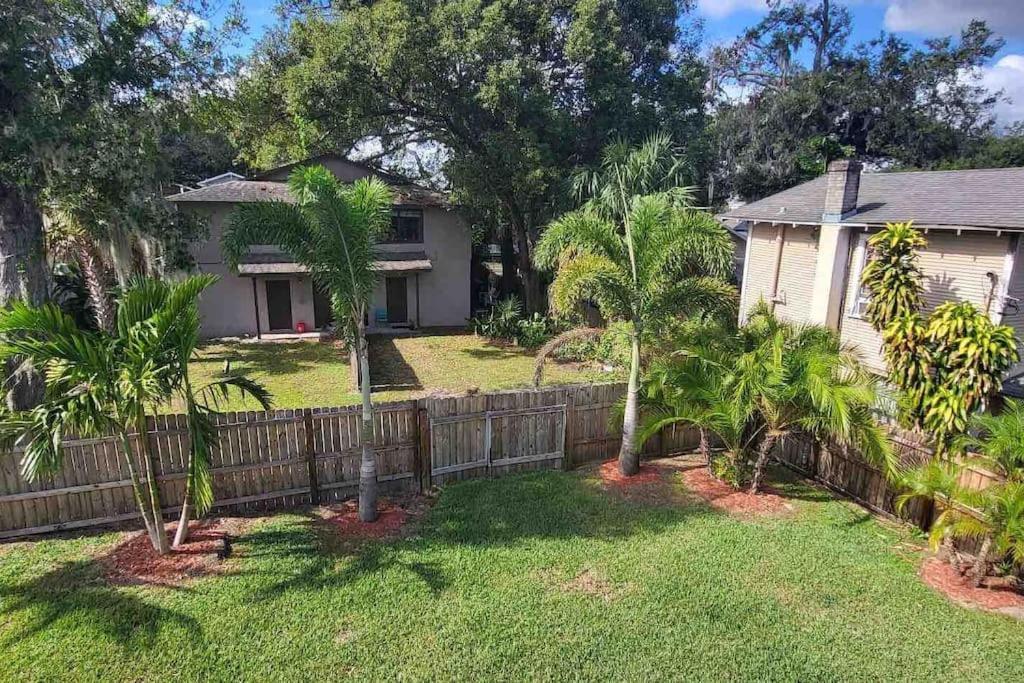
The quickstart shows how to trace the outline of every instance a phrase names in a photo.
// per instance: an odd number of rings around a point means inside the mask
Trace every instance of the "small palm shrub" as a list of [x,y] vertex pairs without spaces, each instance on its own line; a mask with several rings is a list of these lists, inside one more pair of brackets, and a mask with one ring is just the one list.
[[[952,450],[961,455],[954,460],[933,461],[904,473],[900,481],[903,490],[896,502],[901,509],[908,501],[918,499],[935,500],[942,510],[933,523],[929,538],[934,549],[943,548],[953,562],[957,563],[957,555],[952,549],[952,540],[967,539],[981,543],[971,571],[976,586],[1000,563],[1017,573],[1024,569],[1024,402],[1009,399],[1000,415],[976,414],[970,418],[968,431],[957,439]],[[1002,480],[981,490],[961,486],[963,468],[977,464],[997,474]]]

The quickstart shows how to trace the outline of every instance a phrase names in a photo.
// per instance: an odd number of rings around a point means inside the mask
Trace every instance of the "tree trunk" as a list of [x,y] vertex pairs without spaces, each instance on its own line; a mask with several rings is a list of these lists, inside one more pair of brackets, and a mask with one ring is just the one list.
[[377,518],[377,469],[374,448],[373,418],[370,391],[370,373],[368,359],[368,348],[363,321],[359,319],[357,341],[359,352],[359,362],[361,374],[362,415],[361,424],[361,456],[358,510],[360,520],[364,522],[374,522]]
[[638,418],[638,398],[640,367],[640,337],[639,332],[635,327],[631,337],[631,358],[623,425],[623,433],[619,456],[619,468],[623,475],[631,476],[639,471],[639,455],[636,449],[636,433]]
[[751,485],[749,491],[752,495],[759,493],[763,477],[764,470],[770,458],[772,448],[776,440],[775,436],[765,436],[759,447],[758,456],[754,468]]
[[511,212],[512,216],[512,225],[517,248],[518,270],[522,283],[524,311],[527,315],[537,312],[544,312],[546,307],[541,292],[540,274],[533,268],[532,257],[532,248],[529,229],[524,216],[514,207]]
[[145,414],[140,408],[136,413],[136,428],[146,468],[147,485],[149,497],[148,503],[154,524],[154,548],[160,556],[170,553],[170,548],[164,527],[162,505],[157,476],[156,462],[153,454],[152,447],[148,434],[148,428]]
[[189,522],[193,511],[192,494],[192,484],[191,479],[186,479],[186,490],[177,528],[172,546],[176,548],[187,542],[189,534]]
[[518,293],[518,286],[517,277],[518,269],[516,260],[513,231],[510,227],[502,231],[501,242],[501,262],[502,266],[501,289],[501,298],[507,298]]
[[97,325],[99,329],[109,332],[113,331],[115,322],[115,312],[106,287],[102,263],[97,254],[94,246],[84,237],[76,237],[75,242],[75,257],[79,264]]
[[[48,286],[42,235],[42,217],[33,199],[24,189],[0,181],[0,308],[18,300],[37,306],[47,300]],[[8,407],[13,410],[24,410],[32,407],[42,400],[44,387],[41,377],[29,366],[14,357],[6,363],[2,378],[8,389],[6,399]]]
[[126,464],[129,474],[133,495],[138,509],[142,517],[144,526],[154,548],[157,546],[157,525],[152,518],[150,508],[145,499],[135,462],[135,451],[131,443],[131,437],[126,431],[120,434]]
[[699,427],[699,440],[698,451],[703,459],[705,464],[710,470],[711,464],[711,453],[706,431],[703,427]]
[[988,570],[988,558],[991,550],[992,540],[991,536],[986,536],[976,558],[973,568],[973,574],[972,583],[974,587],[979,587],[987,574]]

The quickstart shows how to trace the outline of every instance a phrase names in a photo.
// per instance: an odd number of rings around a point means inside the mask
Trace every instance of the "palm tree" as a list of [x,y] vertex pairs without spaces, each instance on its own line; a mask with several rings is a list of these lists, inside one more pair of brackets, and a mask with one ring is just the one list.
[[606,157],[606,164],[587,186],[592,199],[580,209],[564,215],[549,225],[534,251],[538,268],[558,271],[550,290],[553,312],[571,317],[581,303],[591,301],[597,304],[605,318],[631,322],[631,358],[619,461],[620,471],[629,476],[640,468],[636,441],[641,344],[646,332],[667,319],[682,315],[704,315],[734,310],[736,290],[726,282],[732,270],[732,242],[727,232],[708,214],[681,207],[686,192],[676,187],[663,188],[664,175],[674,176],[676,162],[666,162],[664,145],[651,143],[627,153],[618,148]]
[[98,437],[113,433],[119,437],[135,500],[154,548],[162,555],[171,550],[163,526],[155,456],[148,434],[147,417],[156,407],[166,403],[175,391],[180,370],[172,342],[178,332],[176,327],[195,306],[196,297],[213,281],[208,277],[196,276],[172,286],[145,280],[134,283],[120,298],[114,332],[82,330],[53,303],[36,308],[19,302],[0,314],[0,357],[23,356],[43,371],[46,386],[43,402],[29,410],[0,412],[0,446],[10,448],[17,444],[24,445],[21,473],[30,482],[60,469],[63,459],[62,439],[70,433],[86,437]]
[[[188,363],[195,358],[199,343],[201,322],[196,298],[188,306],[173,306],[179,313],[175,323],[165,341],[173,357],[174,377],[174,392],[185,407],[190,446],[186,468],[187,477],[182,507],[173,544],[175,548],[186,542],[189,534],[189,522],[193,514],[200,516],[206,513],[213,504],[214,497],[210,467],[210,458],[218,443],[216,430],[212,417],[218,413],[218,406],[233,393],[254,398],[264,411],[270,409],[270,394],[262,385],[244,376],[230,372],[230,365],[226,365],[224,375],[198,388],[193,387]],[[136,287],[144,286],[150,290],[147,296],[154,301],[166,301],[175,294],[174,288],[165,282],[153,279],[137,282]],[[218,279],[214,276],[200,276],[206,288]]]
[[759,491],[765,469],[775,444],[794,433],[806,433],[817,439],[854,447],[869,461],[880,464],[888,471],[895,471],[894,453],[870,411],[877,398],[877,381],[861,367],[856,353],[827,328],[816,326],[798,326],[778,319],[764,306],[759,306],[739,332],[742,352],[737,360],[732,382],[732,399],[753,405],[762,431],[750,487],[751,494]]
[[372,266],[374,241],[389,227],[392,199],[390,189],[378,179],[361,179],[350,185],[341,184],[323,165],[296,169],[291,174],[287,183],[296,203],[262,202],[242,205],[235,210],[223,238],[224,248],[230,262],[236,266],[252,245],[276,244],[298,262],[308,267],[314,280],[330,294],[336,319],[348,321],[347,330],[358,357],[362,398],[361,455],[359,490],[359,518],[367,523],[377,518],[376,460],[373,448],[373,424],[367,344],[365,332],[368,304],[376,279]]
[[982,465],[994,470],[1008,480],[1020,481],[1024,480],[1024,402],[1018,400],[1008,399],[999,414],[977,413],[971,417],[969,430],[955,441],[955,452],[973,454],[968,458],[980,460]]
[[757,433],[751,426],[753,415],[751,406],[734,400],[729,391],[737,353],[735,331],[724,325],[705,323],[696,330],[688,331],[672,341],[682,347],[668,356],[655,360],[645,377],[641,399],[641,410],[644,417],[641,444],[667,426],[682,424],[697,428],[699,435],[698,451],[710,470],[712,463],[708,433],[714,434],[725,447],[725,453],[733,465],[742,463]]

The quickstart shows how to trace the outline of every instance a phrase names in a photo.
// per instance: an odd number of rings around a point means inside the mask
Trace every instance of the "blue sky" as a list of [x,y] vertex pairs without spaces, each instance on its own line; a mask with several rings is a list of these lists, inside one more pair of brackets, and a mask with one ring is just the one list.
[[[990,89],[1004,91],[1015,101],[998,106],[996,113],[1001,123],[1024,119],[1024,0],[838,0],[848,5],[854,16],[853,43],[861,42],[878,36],[883,30],[893,32],[917,45],[927,38],[955,34],[973,17],[983,18],[1006,42],[1006,47],[976,77]],[[766,10],[765,0],[696,0],[696,14],[705,21],[705,43],[709,46],[729,42],[745,28],[757,22]],[[250,31],[242,48],[243,53],[276,19],[274,11],[275,0],[242,0]]]

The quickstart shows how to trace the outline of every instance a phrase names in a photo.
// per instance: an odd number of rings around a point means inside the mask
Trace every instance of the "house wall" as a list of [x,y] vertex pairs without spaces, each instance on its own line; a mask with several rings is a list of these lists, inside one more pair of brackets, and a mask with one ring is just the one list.
[[[983,309],[990,295],[991,282],[986,273],[993,272],[998,278],[997,289],[1005,286],[1007,278],[1004,272],[1012,237],[1008,234],[997,235],[993,232],[965,231],[959,235],[954,231],[940,231],[932,230],[925,235],[928,245],[920,254],[920,265],[924,276],[923,309],[926,314],[945,301],[969,301]],[[863,355],[865,363],[873,370],[884,372],[885,366],[881,353],[881,337],[867,321],[854,315],[852,309],[859,286],[856,268],[858,241],[854,239],[850,251],[850,265],[840,329],[841,340],[857,345]],[[997,318],[1000,309],[998,299],[993,305],[993,312]]]
[[[420,325],[426,327],[464,327],[470,315],[471,263],[472,240],[469,228],[455,211],[438,207],[425,207],[424,211],[423,244],[381,244],[376,248],[381,252],[425,252],[432,265],[432,271],[419,273]],[[407,280],[407,294],[410,319],[415,322],[416,303],[415,274],[409,273]],[[386,309],[386,289],[382,278],[375,289],[371,302],[371,309]]]
[[[432,271],[420,273],[420,323],[424,326],[464,326],[470,310],[471,235],[469,230],[457,213],[446,208],[424,208],[424,243],[379,245],[378,250],[386,252],[425,252],[433,265]],[[232,273],[221,252],[220,241],[226,220],[235,205],[229,202],[181,206],[208,217],[209,237],[193,245],[192,253],[199,271],[218,275],[221,279],[204,294],[199,302],[203,322],[202,333],[205,338],[232,336],[255,336],[257,330],[251,278]],[[268,332],[264,279],[291,279],[292,320],[305,322],[310,330],[314,327],[312,280],[307,276],[268,276],[257,280],[257,296],[260,313],[260,330]],[[415,322],[416,306],[415,277],[411,273],[407,282],[410,319]],[[384,283],[382,278],[373,295],[370,307],[386,308]]]
[[[1016,235],[1011,237],[1012,243],[1011,249],[1014,253],[1014,260],[1001,311],[1003,324],[1011,325],[1015,330],[1018,340],[1024,340],[1024,239]],[[1019,362],[1008,373],[1007,377],[1014,377],[1024,373],[1024,362]],[[1024,350],[1019,341],[1018,349],[1024,358]]]
[[[775,310],[780,317],[796,322],[807,322],[810,309],[817,258],[818,227],[787,225],[784,229],[782,257],[779,279],[779,290]],[[770,301],[776,254],[775,240],[779,226],[758,222],[752,226],[748,239],[750,244],[746,260],[747,271],[743,280],[742,306],[744,314],[756,306],[759,300]]]

